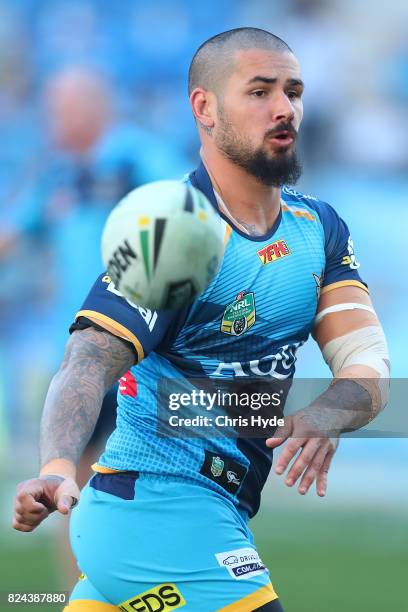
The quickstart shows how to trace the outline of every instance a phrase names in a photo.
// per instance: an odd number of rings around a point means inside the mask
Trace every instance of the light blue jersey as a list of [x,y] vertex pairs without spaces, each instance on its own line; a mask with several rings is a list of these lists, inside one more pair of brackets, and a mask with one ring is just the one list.
[[[109,277],[100,275],[76,318],[91,317],[103,326],[107,323],[133,344],[139,362],[122,378],[120,386],[117,425],[98,463],[98,470],[134,471],[179,479],[209,488],[225,496],[252,517],[259,507],[260,494],[271,467],[272,451],[265,446],[265,439],[238,437],[197,438],[163,437],[158,436],[158,408],[157,381],[161,378],[249,379],[266,380],[290,380],[294,375],[297,350],[307,339],[312,329],[320,294],[342,285],[355,285],[365,289],[357,271],[358,266],[347,226],[331,207],[313,197],[303,195],[290,188],[283,188],[280,212],[273,226],[265,236],[253,237],[232,226],[230,221],[220,213],[220,223],[224,224],[227,243],[221,268],[209,287],[189,306],[181,310],[153,312],[130,303],[118,293]],[[186,182],[201,190],[218,210],[212,185],[202,164]],[[236,474],[235,483],[225,478],[227,473]]]

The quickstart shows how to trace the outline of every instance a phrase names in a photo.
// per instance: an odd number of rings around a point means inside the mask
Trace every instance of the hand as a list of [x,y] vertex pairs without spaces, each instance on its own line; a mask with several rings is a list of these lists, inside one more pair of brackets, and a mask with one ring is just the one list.
[[68,515],[73,507],[78,503],[80,492],[78,487],[74,479],[55,475],[46,475],[41,477],[24,481],[17,486],[17,492],[15,500],[14,515],[12,525],[14,529],[25,532],[31,532],[51,513],[57,510],[62,514]]
[[273,437],[266,440],[266,445],[270,448],[275,448],[288,441],[275,466],[275,474],[282,475],[288,467],[290,462],[298,452],[302,448],[296,459],[292,464],[286,476],[285,484],[290,487],[294,485],[302,475],[298,489],[299,494],[305,495],[315,480],[316,482],[316,491],[319,496],[325,496],[327,489],[327,476],[331,462],[339,442],[338,438],[316,437],[318,430],[310,415],[304,410],[285,418],[285,425],[277,429]]

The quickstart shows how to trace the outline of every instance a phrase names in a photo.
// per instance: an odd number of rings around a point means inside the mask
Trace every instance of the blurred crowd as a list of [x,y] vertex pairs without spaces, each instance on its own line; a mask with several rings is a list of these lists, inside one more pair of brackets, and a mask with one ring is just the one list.
[[[401,187],[408,168],[407,133],[408,115],[408,2],[395,0],[388,12],[379,0],[281,0],[208,0],[199,4],[178,0],[146,2],[135,0],[1,0],[0,9],[0,269],[0,439],[24,439],[34,434],[41,405],[50,376],[61,358],[69,324],[96,275],[101,271],[99,243],[102,226],[111,207],[129,190],[149,180],[180,177],[194,167],[198,158],[198,142],[186,95],[186,77],[190,59],[200,43],[223,30],[245,25],[266,28],[285,39],[300,59],[306,84],[305,115],[300,146],[305,172],[300,187],[309,186],[326,199],[331,191],[347,206],[354,202],[362,211],[381,210],[381,201],[402,207]],[[398,269],[389,270],[385,280],[382,266],[371,268],[371,279],[387,295],[399,287]],[[345,178],[354,182],[354,199],[343,194]],[[370,241],[375,225],[359,239]],[[384,297],[384,312],[388,309],[388,298]],[[380,179],[381,191],[374,179]]]

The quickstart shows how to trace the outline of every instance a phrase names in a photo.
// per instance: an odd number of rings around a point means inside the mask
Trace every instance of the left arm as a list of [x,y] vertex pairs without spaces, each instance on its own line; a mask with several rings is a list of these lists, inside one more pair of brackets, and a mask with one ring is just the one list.
[[[390,365],[387,346],[383,331],[368,294],[360,288],[351,286],[337,289],[323,295],[320,301],[314,333],[315,338],[334,377],[333,383],[327,393],[333,398],[347,402],[336,423],[331,419],[334,429],[339,432],[358,429],[373,420],[386,404],[388,395]],[[341,392],[348,388],[349,392]]]
[[333,456],[338,445],[338,437],[340,433],[360,428],[370,422],[386,404],[389,379],[389,359],[384,335],[368,294],[361,287],[343,286],[323,294],[320,299],[314,332],[314,336],[335,378],[328,390],[306,408],[285,419],[285,427],[277,430],[274,437],[266,441],[269,447],[274,448],[288,440],[275,467],[276,474],[282,474],[302,447],[302,450],[292,465],[286,477],[286,485],[293,486],[303,474],[298,490],[304,495],[316,479],[317,495],[325,495],[327,484],[327,474]]

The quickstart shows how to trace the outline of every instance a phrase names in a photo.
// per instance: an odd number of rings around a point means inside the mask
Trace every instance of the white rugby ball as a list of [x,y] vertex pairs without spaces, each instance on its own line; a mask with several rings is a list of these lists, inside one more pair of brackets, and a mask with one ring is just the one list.
[[171,309],[183,307],[205,290],[219,269],[224,251],[223,228],[221,219],[208,200],[200,191],[185,183],[167,180],[149,183],[132,191],[123,198],[111,212],[106,222],[102,237],[102,257],[107,274],[111,277],[116,289],[126,298],[141,306],[153,309]]

